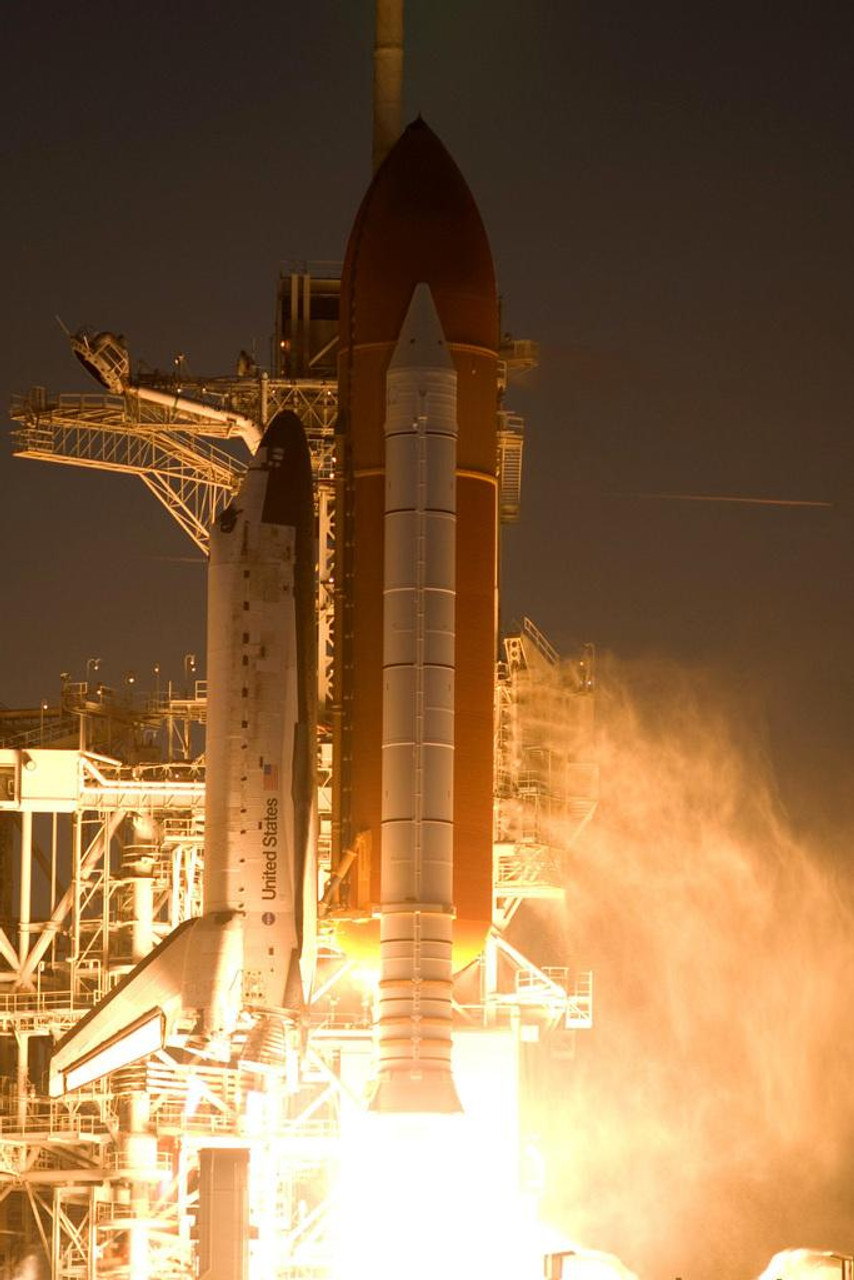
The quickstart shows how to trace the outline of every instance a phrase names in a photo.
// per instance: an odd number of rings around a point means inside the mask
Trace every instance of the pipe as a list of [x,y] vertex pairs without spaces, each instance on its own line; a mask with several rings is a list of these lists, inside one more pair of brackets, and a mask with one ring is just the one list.
[[21,816],[20,881],[19,912],[19,947],[20,967],[24,967],[30,949],[31,911],[32,842],[32,811],[22,809]]
[[151,952],[155,941],[153,928],[154,916],[154,885],[153,874],[149,866],[139,865],[134,868],[132,884],[132,908],[131,957],[135,964],[142,960]]
[[15,1035],[17,1055],[16,1071],[17,1119],[19,1131],[24,1132],[27,1125],[27,1106],[29,1091],[29,1072],[28,1059],[29,1033],[24,1031],[16,1030]]
[[160,406],[175,412],[181,412],[204,419],[220,422],[242,438],[251,452],[255,453],[260,442],[262,432],[256,423],[242,415],[228,411],[220,410],[202,403],[185,399],[168,393],[157,391],[151,388],[129,385],[124,388],[124,394],[144,402]]
[[348,874],[357,856],[356,848],[346,851],[343,855],[336,870],[331,874],[327,881],[321,898],[318,905],[318,916],[322,919],[327,917],[332,907],[336,892]]

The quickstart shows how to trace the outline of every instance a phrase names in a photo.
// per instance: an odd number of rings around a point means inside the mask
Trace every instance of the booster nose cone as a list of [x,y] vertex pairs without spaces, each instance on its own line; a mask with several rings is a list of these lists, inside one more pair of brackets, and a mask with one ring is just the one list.
[[416,287],[393,354],[389,366],[390,373],[398,369],[453,369],[453,364],[441,326],[429,286],[421,281]]

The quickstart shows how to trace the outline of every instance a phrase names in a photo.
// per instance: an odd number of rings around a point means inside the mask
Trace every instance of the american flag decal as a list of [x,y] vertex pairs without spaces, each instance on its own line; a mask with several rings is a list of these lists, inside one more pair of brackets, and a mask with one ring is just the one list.
[[265,763],[263,767],[263,787],[265,791],[272,791],[278,789],[278,768],[275,764]]

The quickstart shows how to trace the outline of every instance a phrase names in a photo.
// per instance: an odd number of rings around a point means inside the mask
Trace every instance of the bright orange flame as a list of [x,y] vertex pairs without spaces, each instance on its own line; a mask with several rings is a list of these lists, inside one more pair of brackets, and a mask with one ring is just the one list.
[[[507,1153],[489,1130],[463,1116],[387,1116],[364,1112],[348,1122],[342,1150],[342,1164],[338,1192],[340,1211],[335,1280],[434,1280],[462,1280],[478,1275],[517,1280],[538,1275],[537,1253],[528,1239],[523,1208]],[[525,1254],[533,1265],[524,1266]]]
[[456,1116],[378,1115],[354,1105],[342,1115],[340,1176],[337,1187],[337,1243],[333,1280],[473,1280],[542,1280],[544,1253],[572,1248],[571,1264],[565,1268],[565,1280],[634,1280],[616,1259],[570,1245],[537,1222],[535,1198],[521,1189],[520,1167],[532,1154],[519,1148],[518,1081],[518,1046],[512,1033],[499,1030],[480,1030],[454,1035],[454,1076],[465,1112]]
[[535,1244],[533,1214],[520,1191],[517,1110],[516,1048],[512,1037],[504,1032],[480,1032],[455,1036],[454,1073],[465,1114],[453,1116],[377,1115],[354,1106],[342,1117],[340,1178],[337,1186],[338,1222],[335,1280],[429,1280],[455,1280],[488,1273],[490,1280],[537,1278],[542,1274],[541,1249]]
[[[353,920],[349,919],[335,919],[335,941],[346,955],[365,970],[379,974],[380,960],[380,925],[378,919]],[[482,921],[455,920],[453,948],[453,968],[455,973],[463,969],[482,953],[489,923]]]

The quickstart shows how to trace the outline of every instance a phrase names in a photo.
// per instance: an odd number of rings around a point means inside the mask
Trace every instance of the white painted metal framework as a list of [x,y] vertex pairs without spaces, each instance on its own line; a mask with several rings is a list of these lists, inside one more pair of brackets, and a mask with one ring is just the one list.
[[[323,922],[320,969],[305,1054],[283,1088],[264,1088],[188,1043],[183,1054],[162,1053],[57,1100],[45,1096],[48,1048],[176,925],[200,912],[204,824],[204,761],[194,727],[205,722],[205,685],[139,702],[90,683],[66,684],[57,713],[31,713],[0,753],[0,865],[10,870],[0,900],[0,1269],[29,1247],[45,1255],[54,1279],[187,1280],[196,1275],[199,1152],[218,1146],[249,1146],[254,1255],[277,1280],[327,1276],[341,1124],[374,1069],[374,991],[335,945],[334,919]],[[294,408],[306,428],[314,460],[319,534],[319,797],[321,882],[329,872],[332,762],[330,740],[337,394],[333,381],[271,379],[254,369],[246,377],[149,381],[156,393],[49,397],[39,388],[14,403],[15,449],[20,456],[139,476],[199,548],[207,553],[209,525],[234,492],[245,469],[240,441],[249,419],[263,427],[281,407]],[[543,636],[529,623],[507,643],[496,694],[495,926],[482,960],[454,995],[460,1028],[512,1030],[519,1038],[591,1025],[591,975],[535,965],[512,945],[504,931],[525,899],[559,896],[565,876],[564,851],[593,813],[596,777],[584,754],[592,678],[589,653],[574,669],[554,716],[576,715],[580,733],[572,749],[537,739],[535,709],[567,674]],[[519,508],[523,423],[502,412],[498,445],[502,519],[513,520]],[[503,379],[536,363],[535,344],[508,341],[503,350]],[[159,763],[129,764],[125,745],[143,738]]]
[[562,664],[556,651],[527,617],[518,632],[504,640],[505,657],[497,672],[495,719],[494,919],[499,928],[506,929],[524,900],[562,898],[568,875],[566,855],[594,813],[598,792],[598,767],[590,761],[593,728],[594,654],[589,645],[575,661]]
[[[0,1044],[8,1077],[0,1094],[0,1212],[11,1235],[0,1236],[0,1266],[23,1240],[47,1255],[53,1277],[109,1275],[132,1280],[194,1276],[198,1152],[213,1146],[248,1145],[252,1152],[252,1205],[260,1249],[273,1240],[279,1280],[327,1275],[342,1110],[355,1106],[351,1082],[369,1077],[373,1062],[374,992],[354,981],[354,963],[337,952],[331,930],[325,936],[307,1054],[287,1089],[260,1093],[239,1073],[191,1052],[182,1060],[165,1053],[61,1099],[46,1099],[44,1079],[48,1046],[92,1007],[143,953],[183,920],[200,912],[204,813],[204,766],[201,758],[128,766],[88,749],[87,734],[101,731],[87,712],[88,698],[76,691],[82,750],[0,749],[0,774],[11,777],[0,812],[15,869],[15,907],[0,929]],[[571,814],[575,832],[592,813],[594,773],[588,764],[561,774],[570,790],[554,786],[556,747],[547,747],[552,773],[543,765],[527,713],[557,669],[556,657],[531,623],[509,642],[498,685],[499,733],[496,861],[496,923],[510,919],[523,899],[560,893],[560,854],[544,837],[544,815]],[[460,1026],[483,1029],[576,1029],[592,1025],[591,975],[532,964],[496,926],[480,966],[454,1000]],[[160,742],[185,743],[169,726],[204,717],[203,686],[191,698],[159,699]],[[588,657],[572,672],[568,700],[590,700]],[[329,823],[328,766],[319,786],[322,823]]]
[[[137,395],[61,395],[50,398],[43,388],[34,388],[27,395],[16,397],[10,412],[14,422],[13,445],[17,456],[139,476],[201,550],[207,553],[208,531],[216,515],[236,491],[247,466],[240,456],[208,442],[212,439],[232,439],[241,434],[236,424],[245,415],[229,414],[201,399],[195,404],[176,394],[173,401],[165,392],[154,402]],[[237,379],[230,400],[251,401],[247,407],[263,413],[262,424],[281,408],[291,408],[299,414],[308,434],[318,479],[331,482],[334,420],[338,409],[335,388],[324,382],[289,383],[264,379],[260,387],[253,379],[250,391]],[[207,387],[192,387],[201,394]]]

